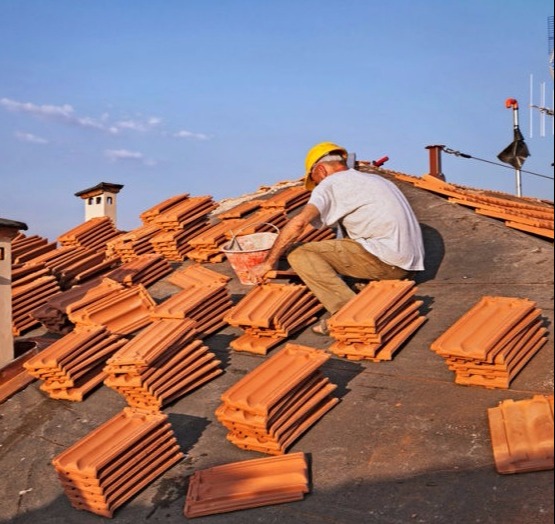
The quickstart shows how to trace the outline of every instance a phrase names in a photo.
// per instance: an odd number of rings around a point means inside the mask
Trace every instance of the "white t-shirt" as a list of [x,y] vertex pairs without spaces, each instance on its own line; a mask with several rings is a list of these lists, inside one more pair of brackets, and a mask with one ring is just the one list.
[[413,210],[403,194],[395,184],[380,176],[361,172],[354,169],[350,169],[329,175],[314,189],[308,202],[316,207],[320,214],[320,219],[313,222],[314,227],[334,227],[341,223],[349,238],[358,242],[368,251],[386,263],[411,271],[424,269],[424,249],[421,229]]

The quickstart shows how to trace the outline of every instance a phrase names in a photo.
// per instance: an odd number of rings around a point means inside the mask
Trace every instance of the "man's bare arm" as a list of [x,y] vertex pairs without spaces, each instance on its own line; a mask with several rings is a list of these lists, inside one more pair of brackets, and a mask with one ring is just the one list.
[[302,211],[288,221],[286,225],[282,228],[265,261],[261,264],[252,270],[258,277],[262,278],[264,274],[276,267],[280,257],[299,237],[309,223],[313,220],[319,217],[319,211],[313,204],[306,204]]

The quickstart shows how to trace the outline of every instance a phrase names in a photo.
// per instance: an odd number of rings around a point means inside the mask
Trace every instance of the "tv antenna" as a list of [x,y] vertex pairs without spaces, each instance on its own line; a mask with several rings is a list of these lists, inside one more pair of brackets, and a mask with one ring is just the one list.
[[[533,75],[530,75],[530,139],[533,135],[533,109],[537,110],[541,113],[540,120],[540,136],[545,137],[545,116],[547,115],[553,117],[554,115],[554,110],[546,105],[546,85],[544,81],[540,85],[540,105],[533,104]],[[548,40],[548,67],[552,80],[554,77],[554,17],[550,16],[547,20]],[[552,125],[552,135],[553,133],[553,123]],[[553,91],[552,93],[552,101],[553,99]]]

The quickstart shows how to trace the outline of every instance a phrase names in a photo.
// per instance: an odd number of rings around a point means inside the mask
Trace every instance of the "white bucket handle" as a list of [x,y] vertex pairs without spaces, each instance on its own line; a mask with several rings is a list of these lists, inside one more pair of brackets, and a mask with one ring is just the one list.
[[[238,233],[247,227],[254,227],[251,225],[245,225],[235,232],[232,230],[230,230],[230,233],[232,233],[232,237],[229,244],[229,247],[241,251],[243,250],[239,243],[236,239]],[[265,222],[261,222],[257,224],[255,224],[255,226],[257,225],[264,224],[272,226],[277,232],[278,235],[280,231],[278,227],[271,223]]]

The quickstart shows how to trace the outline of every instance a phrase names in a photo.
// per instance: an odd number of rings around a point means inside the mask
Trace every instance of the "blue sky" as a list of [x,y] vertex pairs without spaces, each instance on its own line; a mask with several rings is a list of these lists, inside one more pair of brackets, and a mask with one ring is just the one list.
[[242,195],[276,182],[301,178],[306,150],[319,141],[339,142],[362,161],[390,157],[384,167],[418,176],[429,172],[428,145],[439,144],[472,156],[472,160],[443,153],[443,171],[448,182],[515,194],[515,171],[498,165],[497,154],[513,140],[513,111],[504,107],[507,97],[519,100],[518,122],[531,154],[522,168],[522,195],[553,200],[553,119],[528,106],[542,102],[553,109],[553,81],[548,68],[548,17],[553,16],[552,0],[341,0],[155,0],[0,0],[0,217],[27,223],[28,233],[53,239],[84,221],[84,204],[74,193],[103,181],[125,185],[118,197],[118,227],[127,230],[140,226],[140,213],[167,198],[182,193],[213,196],[215,200]]

